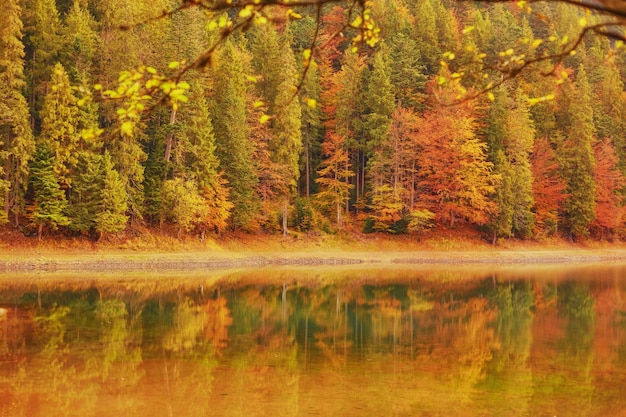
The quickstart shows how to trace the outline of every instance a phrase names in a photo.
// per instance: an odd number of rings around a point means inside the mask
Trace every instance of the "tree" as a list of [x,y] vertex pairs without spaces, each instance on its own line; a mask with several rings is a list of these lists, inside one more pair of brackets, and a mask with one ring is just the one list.
[[31,218],[38,227],[38,238],[41,239],[44,226],[50,226],[54,231],[60,226],[68,226],[69,220],[64,213],[67,206],[67,202],[65,198],[65,194],[60,187],[54,172],[55,160],[54,154],[49,148],[47,143],[43,142],[38,145],[31,166],[31,174],[30,181],[33,194],[34,208],[31,214]]
[[101,193],[101,205],[96,216],[96,229],[100,234],[100,239],[106,234],[119,232],[125,229],[128,218],[126,214],[128,208],[126,191],[126,187],[123,180],[115,169],[112,159],[108,153],[105,153],[101,161],[102,164],[103,186]]
[[527,238],[532,236],[534,219],[532,212],[532,174],[530,166],[529,156],[534,142],[534,127],[531,120],[526,98],[520,90],[516,91],[514,98],[510,98],[507,91],[502,89],[498,91],[497,100],[492,107],[490,120],[493,129],[487,132],[494,165],[494,172],[500,175],[502,180],[494,195],[498,205],[498,212],[490,226],[493,232],[493,238],[494,244],[498,236],[515,236]]
[[567,185],[561,174],[562,171],[558,163],[556,155],[549,142],[545,137],[536,139],[531,156],[531,166],[533,177],[533,199],[534,203],[533,210],[535,219],[534,236],[539,237],[543,235],[552,235],[557,232],[558,225],[560,205],[567,196],[566,191]]
[[67,215],[70,220],[69,228],[71,230],[83,233],[89,233],[96,230],[97,222],[97,217],[101,210],[105,209],[102,203],[102,192],[104,185],[103,156],[90,152],[81,152],[78,156],[76,170],[81,175],[77,175],[72,183],[72,191],[68,202],[69,205],[66,211]]
[[58,62],[54,68],[52,75],[50,89],[46,95],[44,104],[41,114],[41,140],[47,141],[47,146],[54,154],[55,165],[54,170],[58,180],[63,188],[71,187],[72,172],[77,162],[79,135],[78,129],[79,119],[79,110],[77,104],[77,100],[73,94],[68,76],[63,66]]
[[258,179],[254,171],[252,155],[254,150],[248,136],[246,125],[246,87],[244,79],[244,53],[231,41],[227,41],[221,50],[216,65],[215,82],[215,89],[216,93],[213,98],[214,127],[216,140],[216,152],[231,190],[230,200],[233,204],[231,223],[233,227],[253,228],[258,203],[255,197],[254,192]]
[[[485,224],[496,209],[495,203],[487,197],[494,193],[500,177],[492,173],[493,163],[487,161],[487,145],[476,137],[477,121],[473,105],[468,102],[455,107],[443,106],[437,107],[425,113],[419,127],[421,146],[418,156],[420,199],[426,209],[434,213],[439,222],[453,226],[458,219],[465,219],[472,223],[479,225]],[[435,90],[436,94],[450,95],[455,93],[449,87]]]
[[229,199],[230,190],[228,186],[216,154],[216,141],[209,111],[209,103],[202,97],[194,96],[188,110],[189,115],[182,115],[181,120],[184,124],[178,140],[178,145],[174,153],[174,160],[175,164],[174,173],[182,178],[188,178],[196,184],[197,191],[203,200],[204,210],[202,211],[201,224],[218,232],[225,228],[233,206]]
[[623,225],[624,219],[623,197],[621,192],[626,184],[626,179],[618,167],[618,159],[611,140],[606,138],[605,140],[594,143],[594,153],[596,162],[594,172],[594,178],[596,186],[595,215],[592,226],[599,229],[601,238],[605,236],[605,231],[609,232]]
[[4,196],[4,201],[0,217],[0,223],[6,222],[10,210],[15,216],[15,225],[18,225],[18,217],[23,207],[23,196],[28,183],[28,166],[35,148],[34,140],[29,122],[28,104],[21,92],[25,85],[24,76],[24,47],[22,43],[22,32],[21,9],[17,0],[10,0],[3,5],[3,11],[0,15],[0,141],[2,146],[0,156],[2,180],[0,186]]
[[69,75],[73,82],[77,82],[81,84],[86,84],[91,82],[96,68],[95,62],[98,55],[98,51],[102,48],[102,40],[98,35],[96,28],[96,21],[86,7],[81,5],[79,0],[74,0],[72,6],[64,19],[65,24],[62,30],[63,42],[63,47],[60,53],[60,58]]
[[568,183],[567,191],[568,197],[563,204],[568,230],[571,238],[578,238],[588,235],[588,228],[595,216],[595,205],[596,187],[593,175],[595,163],[592,145],[595,133],[591,103],[591,92],[585,69],[581,66],[578,70],[575,85],[571,86],[567,95],[568,105],[564,118],[560,123],[566,123],[567,140],[564,145],[563,156],[563,165]]
[[30,93],[30,101],[33,120],[33,129],[37,126],[38,119],[37,115],[42,106],[42,99],[48,89],[49,74],[52,73],[54,65],[59,61],[59,52],[62,46],[61,23],[55,0],[33,0],[30,9],[31,13],[30,20],[28,41],[30,60],[30,66],[28,74]]
[[[395,106],[395,96],[390,76],[391,72],[385,48],[374,53],[372,66],[367,75],[367,95],[369,99],[366,104],[363,131],[366,141],[365,145],[367,162],[366,171],[370,184],[372,204],[369,206],[375,218],[381,217],[387,220],[401,216],[399,209],[393,216],[388,213],[389,207],[379,204],[386,201],[391,197],[389,203],[398,209],[399,194],[395,193],[396,189],[390,185],[391,175],[392,151],[389,145],[389,131]],[[378,227],[382,228],[384,223],[377,222]],[[393,194],[389,195],[389,190],[394,190]],[[377,210],[382,209],[385,214]]]

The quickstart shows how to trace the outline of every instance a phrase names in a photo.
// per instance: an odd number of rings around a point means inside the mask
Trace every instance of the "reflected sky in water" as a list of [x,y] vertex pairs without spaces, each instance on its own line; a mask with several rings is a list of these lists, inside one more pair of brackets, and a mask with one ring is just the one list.
[[626,265],[527,268],[518,265],[504,270],[416,266],[395,270],[323,268],[317,270],[285,269],[211,273],[196,272],[153,276],[126,274],[56,276],[52,275],[0,277],[0,377],[0,416],[351,416],[626,416]]

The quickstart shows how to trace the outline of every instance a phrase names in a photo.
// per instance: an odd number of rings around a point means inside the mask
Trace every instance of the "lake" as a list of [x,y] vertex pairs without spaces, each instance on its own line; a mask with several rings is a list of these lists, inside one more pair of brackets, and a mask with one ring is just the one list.
[[626,264],[603,265],[478,267],[417,265],[381,270],[370,267],[321,267],[317,269],[280,268],[215,272],[74,274],[0,275],[0,416],[431,416],[626,416]]

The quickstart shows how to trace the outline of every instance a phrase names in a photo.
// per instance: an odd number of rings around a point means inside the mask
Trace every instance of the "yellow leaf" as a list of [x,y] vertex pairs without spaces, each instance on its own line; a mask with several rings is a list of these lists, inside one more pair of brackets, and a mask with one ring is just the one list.
[[267,123],[270,119],[270,116],[264,114],[259,118],[259,121],[262,125],[263,124]]
[[252,5],[247,5],[245,8],[241,9],[238,15],[241,18],[246,18],[251,16],[253,12],[254,8],[254,6]]
[[151,74],[156,74],[157,72],[158,71],[154,68],[152,67],[148,67],[147,66],[146,71]]
[[467,34],[473,31],[474,29],[475,31],[475,26],[469,26],[465,28],[464,28],[462,32],[462,34]]
[[489,100],[493,102],[495,99],[495,98],[494,94],[490,91],[491,92],[487,92],[487,96]]
[[581,17],[578,21],[578,25],[582,27],[585,27],[587,24],[587,18],[585,17]]
[[534,40],[532,44],[532,48],[535,49],[540,46],[543,41],[542,39],[538,39]]
[[446,83],[447,81],[447,79],[446,78],[442,76],[438,76],[437,81],[438,85],[442,85]]
[[259,108],[265,105],[266,104],[262,101],[260,100],[253,102],[253,107],[255,108]]
[[306,101],[306,103],[310,108],[315,109],[317,106],[317,102],[316,100],[311,98],[307,98]]
[[245,77],[247,81],[254,83],[256,83],[258,81],[257,77],[249,75],[246,75]]
[[126,135],[128,136],[132,136],[133,132],[133,123],[130,121],[127,121],[123,122],[120,129],[121,133]]
[[179,68],[180,64],[181,63],[177,61],[173,61],[169,63],[168,66],[169,69],[175,69]]
[[311,57],[311,49],[308,48],[303,51],[303,57],[305,61],[309,61]]
[[100,84],[95,84],[93,87],[95,91],[99,91],[102,90],[103,86]]

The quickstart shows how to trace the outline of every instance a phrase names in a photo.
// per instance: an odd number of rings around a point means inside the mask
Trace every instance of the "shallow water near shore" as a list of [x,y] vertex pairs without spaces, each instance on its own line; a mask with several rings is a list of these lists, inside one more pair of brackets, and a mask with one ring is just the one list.
[[457,265],[407,265],[395,268],[378,268],[374,265],[306,268],[279,267],[218,271],[41,274],[12,273],[0,276],[0,416],[241,416],[309,416],[313,415],[368,416],[587,416],[626,415],[626,263],[584,265],[510,265],[506,267]]

